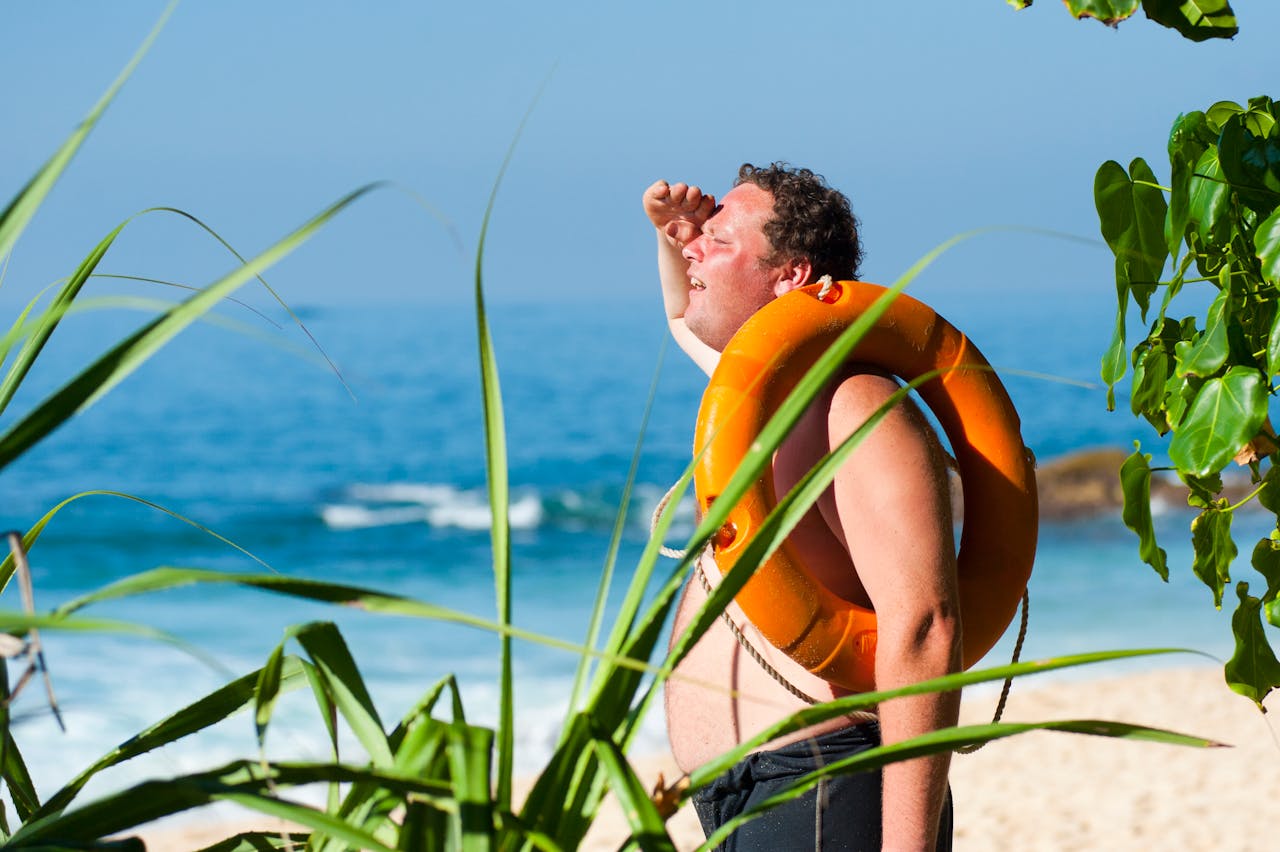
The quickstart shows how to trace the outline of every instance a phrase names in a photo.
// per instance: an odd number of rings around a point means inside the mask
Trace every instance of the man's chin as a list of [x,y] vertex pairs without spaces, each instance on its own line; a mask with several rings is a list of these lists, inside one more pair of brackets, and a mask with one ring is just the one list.
[[718,352],[722,352],[730,339],[712,329],[708,329],[695,317],[691,318],[686,314],[686,327],[698,340]]

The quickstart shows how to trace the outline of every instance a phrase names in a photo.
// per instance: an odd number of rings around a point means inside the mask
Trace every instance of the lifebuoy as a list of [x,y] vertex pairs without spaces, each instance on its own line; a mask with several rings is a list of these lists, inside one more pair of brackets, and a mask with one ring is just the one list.
[[[1005,389],[978,349],[958,330],[920,301],[900,293],[852,352],[849,361],[873,365],[909,381],[938,369],[942,372],[916,389],[947,435],[959,467],[965,510],[957,563],[965,669],[973,665],[994,645],[1014,617],[1030,576],[1036,546],[1038,511],[1033,458],[1022,442],[1019,418]],[[804,374],[846,327],[886,291],[882,286],[846,280],[830,286],[821,299],[819,285],[807,286],[774,300],[751,317],[727,345],[701,402],[694,451],[703,451],[694,474],[699,503],[704,513],[725,485],[766,422]],[[816,581],[784,543],[756,571],[734,600],[768,641],[814,674],[855,692],[874,689],[875,613],[841,598]],[[776,502],[771,465],[733,508],[713,544],[717,566],[726,575]]]

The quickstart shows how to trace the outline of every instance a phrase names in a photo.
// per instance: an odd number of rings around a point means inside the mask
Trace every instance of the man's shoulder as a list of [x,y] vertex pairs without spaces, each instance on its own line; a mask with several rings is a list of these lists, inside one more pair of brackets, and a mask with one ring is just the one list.
[[848,370],[832,384],[829,394],[828,409],[832,416],[860,416],[864,418],[874,413],[901,389],[901,383],[891,374],[874,368],[857,366]]

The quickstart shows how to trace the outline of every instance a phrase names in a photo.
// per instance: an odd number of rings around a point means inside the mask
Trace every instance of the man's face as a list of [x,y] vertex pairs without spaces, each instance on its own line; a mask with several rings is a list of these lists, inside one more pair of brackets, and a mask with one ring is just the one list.
[[760,308],[781,293],[779,285],[787,277],[788,265],[766,266],[763,261],[773,250],[763,228],[773,216],[773,201],[770,193],[753,184],[746,183],[735,187],[722,198],[720,204],[703,226],[701,234],[685,246],[682,254],[689,263],[690,284],[689,303],[684,315],[687,327],[701,340],[721,352],[738,328]]

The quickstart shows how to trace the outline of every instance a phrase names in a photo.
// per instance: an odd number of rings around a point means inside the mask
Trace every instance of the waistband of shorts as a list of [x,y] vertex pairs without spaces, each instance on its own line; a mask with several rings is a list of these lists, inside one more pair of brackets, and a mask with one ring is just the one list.
[[878,745],[880,741],[879,719],[869,719],[860,722],[792,742],[774,749],[770,749],[767,753],[782,755],[811,755],[816,751],[823,753],[830,751],[844,751],[850,748],[865,745]]

